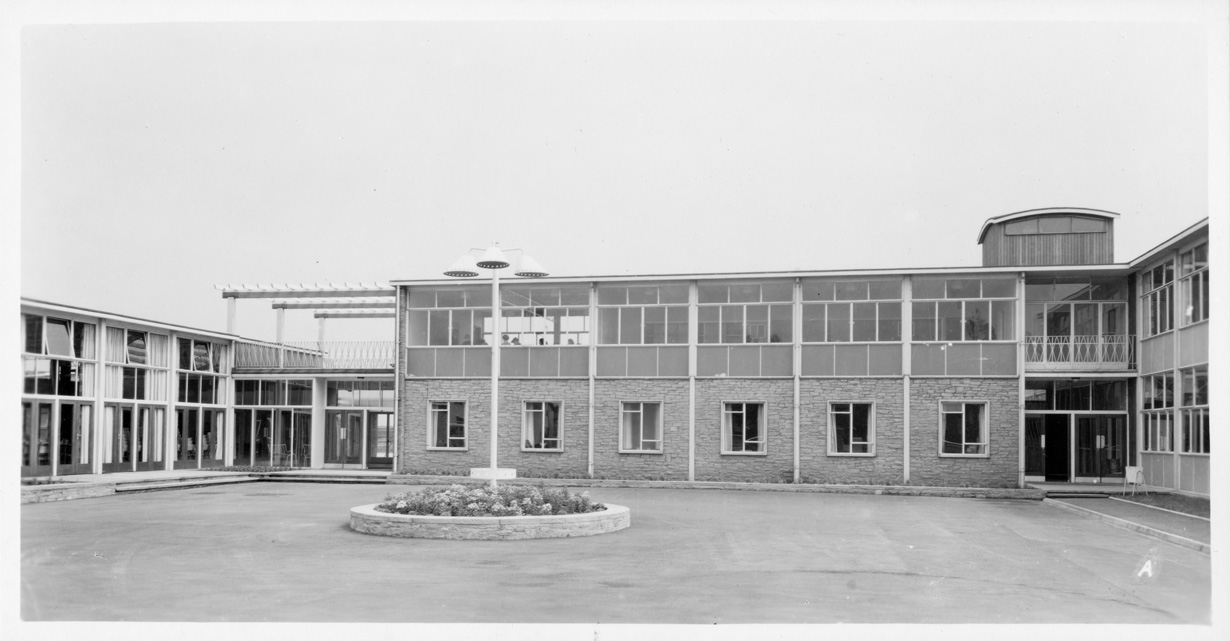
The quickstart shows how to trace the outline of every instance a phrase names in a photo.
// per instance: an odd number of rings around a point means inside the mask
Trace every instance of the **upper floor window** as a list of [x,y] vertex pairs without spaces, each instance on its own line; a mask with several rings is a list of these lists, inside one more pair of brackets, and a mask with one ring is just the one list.
[[807,342],[880,342],[901,340],[901,280],[841,281],[805,279],[802,284],[802,341]]
[[725,284],[705,283],[698,286],[698,342],[702,344],[783,343],[793,341],[793,282],[779,282]]
[[914,280],[912,311],[913,341],[982,341],[1015,340],[1015,278],[969,278],[937,279],[922,278]]
[[87,359],[94,358],[95,325],[89,323],[32,315],[23,315],[23,352],[27,354]]
[[413,346],[456,346],[489,345],[495,339],[508,346],[555,345],[588,345],[591,330],[589,314],[589,293],[586,285],[555,287],[506,286],[501,288],[501,319],[499,328],[494,328],[491,316],[491,297],[489,288],[442,289],[411,289],[409,296],[407,315],[407,344]]
[[599,310],[599,343],[608,345],[619,344],[629,345],[648,344],[687,344],[689,327],[688,285],[611,286],[601,285],[597,291]]
[[1004,234],[1009,235],[1079,233],[1097,233],[1106,231],[1106,221],[1102,219],[1078,216],[1041,216],[1008,222],[1004,227]]
[[223,365],[226,346],[215,344],[206,341],[180,338],[178,342],[179,352],[178,366],[180,370],[216,373],[223,373]]
[[1206,242],[1180,255],[1180,289],[1182,296],[1182,322],[1184,326],[1208,319],[1210,302],[1209,294],[1208,246]]
[[1144,310],[1144,336],[1153,336],[1173,329],[1173,295],[1174,263],[1168,260],[1141,274],[1141,304]]

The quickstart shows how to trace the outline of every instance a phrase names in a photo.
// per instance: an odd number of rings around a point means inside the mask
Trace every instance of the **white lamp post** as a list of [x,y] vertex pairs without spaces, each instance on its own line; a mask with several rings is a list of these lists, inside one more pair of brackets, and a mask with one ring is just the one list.
[[[461,257],[445,272],[446,276],[467,278],[479,276],[478,268],[492,270],[492,303],[491,316],[492,322],[491,347],[490,464],[488,468],[471,468],[471,477],[488,479],[492,488],[497,486],[497,479],[515,478],[515,469],[501,469],[497,467],[498,447],[498,419],[499,415],[498,392],[498,383],[500,371],[500,338],[501,300],[499,290],[499,270],[509,267],[510,263],[505,258],[504,252],[522,252],[514,274],[521,277],[536,278],[548,275],[538,263],[518,249],[502,250],[497,242],[487,249],[473,248]],[[475,261],[474,252],[483,252],[481,259]]]

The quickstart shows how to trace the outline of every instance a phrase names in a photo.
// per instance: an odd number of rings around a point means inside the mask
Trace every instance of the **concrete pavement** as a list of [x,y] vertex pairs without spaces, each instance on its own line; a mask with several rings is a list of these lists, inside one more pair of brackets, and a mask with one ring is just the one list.
[[22,506],[21,613],[26,620],[487,622],[568,623],[980,623],[1208,623],[1210,614],[1210,557],[1033,501],[738,491],[593,488],[594,499],[632,507],[632,528],[591,538],[509,542],[404,540],[362,535],[347,528],[348,508],[377,501],[402,487],[281,483],[254,483]]

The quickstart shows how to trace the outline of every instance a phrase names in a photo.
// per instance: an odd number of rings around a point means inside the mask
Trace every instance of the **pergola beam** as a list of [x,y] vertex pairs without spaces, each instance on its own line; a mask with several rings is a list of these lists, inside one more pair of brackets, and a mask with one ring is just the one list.
[[313,301],[297,301],[275,300],[271,306],[275,309],[369,309],[374,310],[395,309],[395,302],[391,300],[370,302],[347,300]]
[[289,285],[271,285],[267,286],[259,285],[221,286],[215,285],[215,288],[221,291],[224,298],[278,299],[283,298],[345,298],[368,297],[394,297],[397,291],[392,287],[375,283],[367,285],[361,283],[357,285],[337,285],[327,284],[323,286],[318,284],[293,286]]
[[319,311],[314,314],[314,317],[319,319],[334,318],[363,319],[390,318],[395,318],[395,311],[374,311],[352,310],[340,310],[338,311]]

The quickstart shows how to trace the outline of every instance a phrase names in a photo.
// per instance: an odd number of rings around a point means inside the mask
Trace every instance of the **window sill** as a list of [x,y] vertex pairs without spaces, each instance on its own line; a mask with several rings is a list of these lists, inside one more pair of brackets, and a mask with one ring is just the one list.
[[941,453],[938,455],[942,458],[971,459],[990,459],[990,453],[976,454]]
[[521,450],[522,452],[533,453],[562,453],[564,450],[561,448],[528,448],[522,447]]
[[446,447],[428,446],[427,449],[429,451],[448,451],[461,452],[468,451],[468,447]]
[[621,450],[617,453],[622,454],[637,454],[658,455],[662,455],[664,451],[658,450]]
[[767,451],[757,452],[744,452],[724,451],[720,453],[723,456],[742,456],[759,457],[763,457],[767,456]]
[[1209,323],[1211,319],[1205,318],[1200,320],[1194,321],[1180,326],[1180,329],[1185,329],[1187,328]]
[[1180,452],[1179,454],[1185,456],[1208,457],[1210,456],[1210,453],[1204,452]]
[[829,452],[826,456],[832,457],[847,458],[845,457],[854,458],[875,458],[875,452],[867,453],[851,453]]

